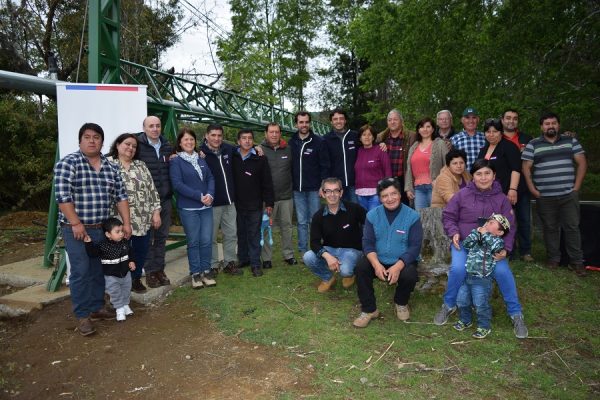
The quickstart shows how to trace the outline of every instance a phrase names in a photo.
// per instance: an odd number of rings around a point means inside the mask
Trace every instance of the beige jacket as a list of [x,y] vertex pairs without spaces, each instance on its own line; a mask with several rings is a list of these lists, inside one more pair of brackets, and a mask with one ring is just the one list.
[[[431,207],[436,207],[441,208],[445,207],[452,197],[459,189],[459,180],[452,173],[446,165],[441,170],[439,175],[433,183],[433,190],[432,194]],[[466,182],[472,181],[469,173],[465,171],[462,176],[462,180]]]

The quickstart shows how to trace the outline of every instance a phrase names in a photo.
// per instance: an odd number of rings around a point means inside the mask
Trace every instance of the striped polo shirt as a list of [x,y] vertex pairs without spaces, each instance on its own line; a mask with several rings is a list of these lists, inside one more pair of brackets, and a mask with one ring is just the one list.
[[573,191],[575,179],[575,166],[574,157],[579,154],[583,154],[584,150],[580,144],[576,139],[566,135],[562,135],[553,143],[548,141],[543,135],[530,141],[522,153],[522,160],[533,162],[532,171],[532,179],[541,197],[559,196],[568,194]]

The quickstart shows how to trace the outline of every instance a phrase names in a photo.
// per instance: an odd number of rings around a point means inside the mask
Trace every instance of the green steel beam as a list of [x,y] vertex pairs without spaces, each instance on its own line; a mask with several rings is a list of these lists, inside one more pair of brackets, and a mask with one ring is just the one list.
[[88,61],[88,83],[120,83],[120,77],[120,0],[89,0],[88,44],[89,48]]

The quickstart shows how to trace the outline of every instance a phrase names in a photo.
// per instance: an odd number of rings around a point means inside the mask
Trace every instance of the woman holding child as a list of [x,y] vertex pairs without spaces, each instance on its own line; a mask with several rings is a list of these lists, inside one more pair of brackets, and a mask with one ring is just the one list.
[[[442,217],[445,231],[452,241],[451,248],[452,260],[448,275],[447,289],[444,295],[444,303],[434,318],[435,325],[442,325],[446,323],[450,314],[456,311],[456,302],[458,291],[466,276],[466,268],[467,252],[462,245],[462,241],[468,236],[472,229],[483,224],[491,215],[496,213],[506,216],[510,224],[514,224],[514,218],[510,202],[504,194],[499,183],[495,181],[496,172],[494,167],[488,160],[480,159],[475,162],[471,168],[472,182],[453,196],[443,211]],[[506,259],[507,255],[512,249],[514,230],[511,230],[505,239],[505,249],[498,252],[496,256],[497,264],[493,276],[503,297],[514,326],[515,337],[526,338],[528,334],[523,318],[521,306],[518,297],[515,281]]]

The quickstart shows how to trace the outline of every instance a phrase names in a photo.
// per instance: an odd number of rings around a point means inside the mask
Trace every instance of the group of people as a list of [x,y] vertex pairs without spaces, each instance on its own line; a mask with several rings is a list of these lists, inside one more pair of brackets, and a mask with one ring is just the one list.
[[[311,131],[311,114],[302,111],[295,114],[296,133],[286,142],[277,123],[267,124],[263,142],[256,146],[252,129],[239,130],[236,146],[225,142],[221,125],[209,125],[201,142],[189,127],[181,128],[173,147],[162,134],[160,119],[150,115],[143,120],[143,133],[119,135],[106,158],[101,152],[104,136],[101,126],[86,122],[79,131],[79,150],[61,159],[55,167],[55,186],[62,232],[71,263],[70,286],[74,312],[82,335],[94,334],[93,319],[124,319],[133,312],[129,306],[129,291],[145,292],[141,277],[144,268],[148,288],[171,284],[165,273],[165,245],[171,223],[171,197],[176,193],[176,208],[187,238],[187,252],[192,288],[215,287],[217,270],[239,276],[248,265],[255,278],[273,266],[270,240],[261,241],[261,223],[264,216],[280,229],[280,246],[285,264],[298,265],[292,240],[292,217],[295,208],[298,238],[297,245],[305,265],[320,279],[317,291],[326,292],[334,286],[339,272],[344,289],[356,285],[362,311],[352,324],[362,328],[379,315],[372,284],[375,277],[396,286],[394,300],[396,317],[404,322],[410,318],[409,298],[417,282],[423,230],[417,210],[440,206],[445,233],[452,241],[448,284],[442,307],[433,320],[441,326],[458,307],[462,310],[455,328],[462,331],[471,325],[469,307],[476,306],[479,326],[474,337],[485,337],[490,331],[489,306],[486,310],[492,279],[496,281],[506,303],[517,338],[528,337],[513,275],[506,257],[517,257],[513,247],[518,243],[520,258],[531,262],[530,196],[536,197],[543,226],[549,266],[557,268],[560,258],[559,239],[562,229],[571,263],[578,275],[584,275],[579,234],[577,194],[586,171],[584,152],[576,138],[559,134],[559,116],[548,112],[539,119],[543,136],[533,139],[518,130],[518,112],[506,109],[501,118],[485,120],[484,133],[477,131],[479,116],[471,106],[462,114],[463,131],[454,132],[450,110],[439,111],[436,119],[422,118],[413,133],[406,131],[401,113],[394,109],[387,115],[387,128],[378,134],[367,124],[357,132],[347,128],[347,113],[336,108],[330,115],[332,130],[322,137]],[[116,313],[104,305],[104,291],[109,292]],[[222,235],[223,259],[219,260],[217,247],[219,229]],[[120,223],[106,224],[110,217],[118,215]]]

